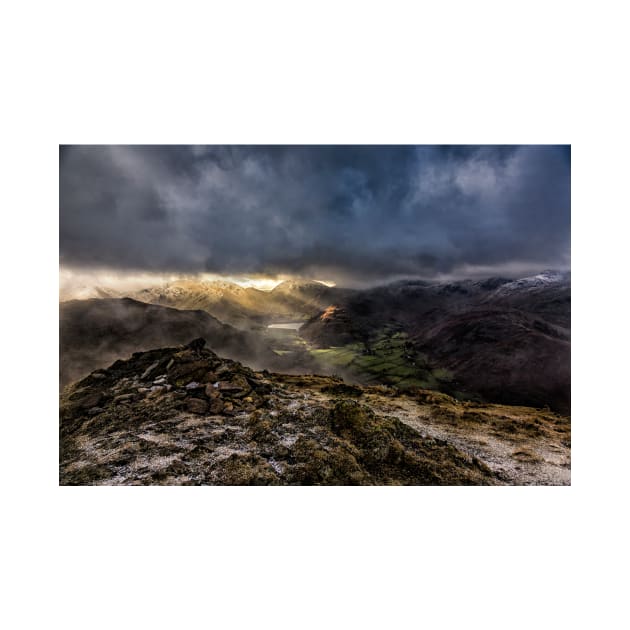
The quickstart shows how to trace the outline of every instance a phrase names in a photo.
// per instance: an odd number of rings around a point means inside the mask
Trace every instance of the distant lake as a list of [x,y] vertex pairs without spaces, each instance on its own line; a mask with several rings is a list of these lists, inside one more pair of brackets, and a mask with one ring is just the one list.
[[266,327],[270,329],[275,329],[298,330],[302,326],[304,322],[292,322],[288,323],[271,324]]

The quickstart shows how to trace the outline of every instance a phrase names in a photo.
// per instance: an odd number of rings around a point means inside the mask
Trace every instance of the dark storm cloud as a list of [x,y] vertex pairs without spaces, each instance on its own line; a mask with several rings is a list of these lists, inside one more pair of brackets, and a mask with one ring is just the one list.
[[196,147],[70,146],[60,151],[60,257],[63,265],[152,271],[323,275],[344,278],[376,278],[397,275],[425,275],[514,264],[535,267],[568,265],[570,230],[570,152],[568,147],[531,146],[263,147]]

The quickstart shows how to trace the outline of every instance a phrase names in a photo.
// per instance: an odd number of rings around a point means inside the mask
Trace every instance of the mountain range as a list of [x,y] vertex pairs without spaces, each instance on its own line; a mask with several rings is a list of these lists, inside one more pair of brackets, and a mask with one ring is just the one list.
[[[64,384],[139,350],[183,343],[192,337],[201,335],[215,351],[253,366],[292,373],[337,374],[356,384],[387,384],[403,389],[422,387],[436,389],[463,399],[550,408],[565,414],[570,412],[570,272],[547,271],[522,279],[495,278],[438,283],[410,279],[361,290],[330,287],[318,282],[286,281],[270,291],[241,287],[233,283],[184,280],[134,292],[123,298],[110,289],[98,288],[96,293],[107,298],[61,302],[61,379]],[[296,330],[269,330],[268,324],[292,321]]]
[[546,405],[565,413],[570,412],[570,273],[544,272],[536,276],[515,281],[498,278],[442,284],[432,284],[414,281],[396,283],[356,293],[336,301],[334,305],[309,320],[300,330],[300,335],[318,347],[349,346],[359,342],[368,354],[376,340],[391,331],[406,338],[406,352],[411,364],[423,361],[450,374],[447,389],[480,395],[485,399],[509,404]]
[[202,281],[185,279],[167,283],[163,285],[124,293],[101,287],[95,297],[129,297],[139,301],[182,309],[204,310],[220,320],[234,326],[247,328],[258,325],[265,325],[279,321],[303,321],[315,315],[335,300],[350,294],[351,290],[327,286],[319,282],[311,281],[284,281],[271,290],[266,291],[251,287],[242,287],[235,283],[224,281]]

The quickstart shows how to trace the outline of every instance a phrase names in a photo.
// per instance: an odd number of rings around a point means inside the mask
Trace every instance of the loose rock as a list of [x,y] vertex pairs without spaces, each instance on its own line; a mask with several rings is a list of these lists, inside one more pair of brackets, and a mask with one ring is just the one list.
[[159,365],[159,361],[156,361],[146,369],[142,374],[140,378],[140,380],[145,380],[151,373]]
[[205,414],[208,410],[208,404],[204,400],[197,398],[189,398],[186,402],[186,408],[189,412],[199,414]]

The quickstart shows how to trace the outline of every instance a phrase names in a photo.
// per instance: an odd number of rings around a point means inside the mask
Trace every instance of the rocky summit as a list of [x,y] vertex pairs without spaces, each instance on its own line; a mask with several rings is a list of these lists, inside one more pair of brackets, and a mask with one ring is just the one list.
[[[453,415],[459,413],[479,436],[486,428],[495,440],[508,425],[509,440],[518,440],[527,435],[527,412],[521,411],[518,422],[497,413],[496,418],[472,403],[464,404],[444,396],[420,391],[403,395],[388,387],[360,387],[346,384],[340,378],[317,376],[291,376],[254,371],[238,362],[222,358],[206,347],[203,339],[197,339],[187,345],[135,353],[127,360],[118,360],[107,369],[98,370],[62,390],[60,408],[60,484],[65,485],[491,485],[515,482],[509,470],[478,450],[460,447],[465,441],[447,431]],[[567,438],[550,430],[563,421],[549,411],[545,422],[536,427],[538,444],[544,443],[540,436]],[[427,432],[420,421],[430,411],[436,422]],[[540,461],[533,453],[524,464]],[[519,481],[541,483],[539,477]],[[546,482],[562,482],[551,476]]]

